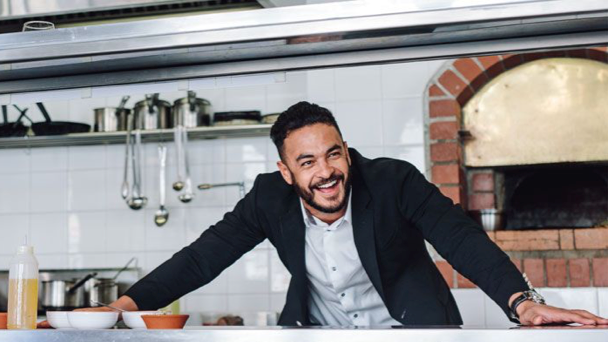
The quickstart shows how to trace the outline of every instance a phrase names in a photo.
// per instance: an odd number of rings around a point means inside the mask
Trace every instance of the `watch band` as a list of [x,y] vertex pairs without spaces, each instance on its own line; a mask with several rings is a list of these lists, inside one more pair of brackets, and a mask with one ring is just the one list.
[[519,315],[518,315],[516,310],[518,306],[522,303],[527,300],[529,300],[529,298],[526,294],[526,291],[514,299],[510,307],[511,317],[517,319],[519,324]]
[[529,300],[542,305],[546,304],[544,299],[533,287],[531,283],[528,279],[526,274],[523,272],[523,276],[529,288],[529,290],[523,292],[522,294],[515,298],[509,307],[509,318],[512,322],[520,324],[519,316],[517,313],[517,307],[525,301]]

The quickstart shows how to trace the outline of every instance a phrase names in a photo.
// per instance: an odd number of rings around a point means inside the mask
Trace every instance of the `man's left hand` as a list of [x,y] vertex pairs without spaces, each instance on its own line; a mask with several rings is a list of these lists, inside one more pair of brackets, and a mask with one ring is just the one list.
[[577,323],[585,325],[608,325],[608,319],[602,318],[584,310],[569,310],[541,304],[530,301],[526,301],[517,306],[517,311],[521,325],[535,325],[558,324],[564,324]]

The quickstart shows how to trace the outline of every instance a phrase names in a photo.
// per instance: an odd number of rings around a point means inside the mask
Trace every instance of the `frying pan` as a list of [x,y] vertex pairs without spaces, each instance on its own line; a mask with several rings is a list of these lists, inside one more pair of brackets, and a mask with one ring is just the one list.
[[8,122],[8,113],[6,105],[2,105],[3,122],[0,126],[0,137],[20,137],[25,136],[29,128],[29,127],[24,125],[21,121],[24,116],[26,117],[27,107],[25,110],[21,110],[20,108],[15,105],[13,106],[21,113],[18,119],[14,122]]
[[87,124],[73,122],[55,121],[51,121],[51,119],[43,104],[44,103],[35,103],[47,121],[41,122],[32,123],[31,127],[36,136],[47,135],[60,135],[72,133],[79,133],[90,132],[91,126]]

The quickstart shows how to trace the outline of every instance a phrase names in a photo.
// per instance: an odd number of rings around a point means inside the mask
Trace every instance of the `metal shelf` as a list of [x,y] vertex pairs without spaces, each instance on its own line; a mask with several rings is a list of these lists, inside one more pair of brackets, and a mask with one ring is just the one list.
[[[125,143],[126,136],[126,132],[122,131],[120,132],[101,132],[81,133],[56,136],[31,136],[11,138],[0,138],[0,149],[19,148],[54,147],[61,146],[78,146],[108,144],[116,144]],[[268,124],[261,124],[259,125],[227,126],[205,127],[191,128],[187,130],[189,140],[243,137],[247,137],[268,136],[272,125]],[[159,130],[148,130],[142,131],[142,143],[165,141],[173,141],[173,129],[161,129]]]

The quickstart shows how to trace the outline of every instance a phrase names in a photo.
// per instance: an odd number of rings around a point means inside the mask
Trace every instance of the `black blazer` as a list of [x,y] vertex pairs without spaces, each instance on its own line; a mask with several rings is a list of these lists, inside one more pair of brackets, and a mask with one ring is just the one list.
[[[352,215],[355,244],[364,268],[393,318],[405,325],[457,325],[463,323],[458,309],[449,289],[426,249],[425,240],[429,241],[442,256],[460,273],[475,283],[507,313],[509,296],[527,289],[525,281],[508,256],[491,241],[481,227],[465,215],[461,208],[439,192],[416,168],[407,162],[385,158],[369,160],[350,148],[352,164]],[[297,193],[282,178],[279,172],[258,176],[252,189],[221,221],[203,232],[197,240],[180,251],[129,289],[126,294],[133,299],[141,310],[157,309],[208,283],[248,251],[267,238],[275,247],[281,260],[292,276],[287,295],[287,300],[279,321],[279,325],[311,325],[308,312],[308,283],[305,264],[305,227]]]

